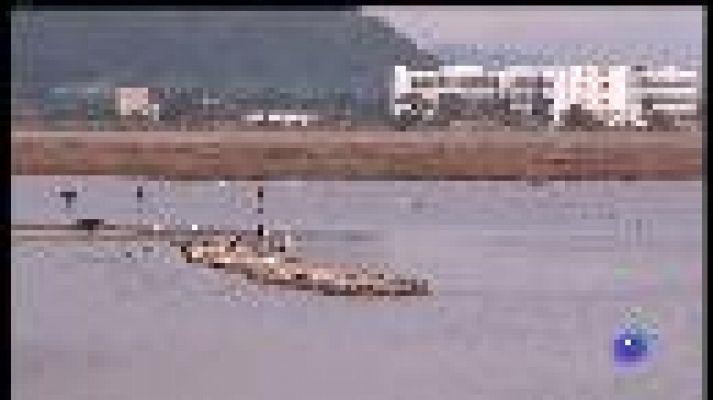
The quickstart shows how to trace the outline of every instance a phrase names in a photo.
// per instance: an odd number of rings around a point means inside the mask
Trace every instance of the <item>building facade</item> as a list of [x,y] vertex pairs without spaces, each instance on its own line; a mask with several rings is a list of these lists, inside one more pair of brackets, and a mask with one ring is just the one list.
[[391,114],[402,121],[438,122],[445,99],[459,98],[458,106],[477,109],[458,113],[450,110],[447,119],[462,116],[490,119],[509,126],[514,118],[532,126],[563,127],[579,126],[626,127],[644,127],[664,125],[668,127],[677,127],[700,116],[700,96],[697,73],[672,67],[650,70],[642,67],[585,65],[581,66],[513,66],[498,70],[486,70],[480,66],[447,66],[430,70],[412,70],[404,66],[395,66]]
[[121,117],[128,117],[137,115],[149,118],[157,122],[159,118],[159,104],[155,94],[156,91],[146,87],[124,87],[122,88],[116,88],[116,99],[118,114]]

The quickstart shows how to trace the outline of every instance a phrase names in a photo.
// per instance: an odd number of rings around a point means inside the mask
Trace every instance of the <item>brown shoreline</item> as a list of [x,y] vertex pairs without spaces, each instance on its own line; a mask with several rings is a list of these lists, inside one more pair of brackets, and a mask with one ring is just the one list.
[[687,180],[702,178],[703,135],[699,132],[561,132],[553,133],[519,132],[290,132],[12,132],[12,175],[139,175],[152,179],[369,179],[588,179]]

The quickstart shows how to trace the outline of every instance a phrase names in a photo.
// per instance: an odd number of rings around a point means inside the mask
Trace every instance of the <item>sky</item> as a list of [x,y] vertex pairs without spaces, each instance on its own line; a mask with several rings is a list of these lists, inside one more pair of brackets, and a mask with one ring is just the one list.
[[539,6],[535,7],[493,6],[414,6],[410,7],[382,6],[372,6],[362,9],[363,14],[384,17],[398,30],[414,39],[419,46],[426,48],[436,45],[453,43],[490,45],[503,44],[512,44],[528,46],[553,45],[600,45],[661,44],[702,49],[704,26],[703,22],[704,8],[700,6],[633,6],[603,7],[585,6],[571,7]]

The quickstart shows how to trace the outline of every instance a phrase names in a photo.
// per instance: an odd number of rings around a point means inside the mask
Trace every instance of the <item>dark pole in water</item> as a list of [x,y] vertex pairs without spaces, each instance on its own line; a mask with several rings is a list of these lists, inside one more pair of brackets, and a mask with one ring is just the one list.
[[[140,215],[144,213],[143,212],[142,201],[144,197],[143,185],[137,185],[136,189],[136,193],[135,193],[137,201],[137,214],[139,214],[139,218],[142,219]],[[145,253],[152,250],[150,246],[142,246],[142,249],[144,253]],[[131,257],[131,252],[127,252],[127,257]]]
[[[257,202],[258,200],[257,213],[260,215],[264,214],[263,213],[263,207],[264,189],[263,187],[260,183],[257,188]],[[264,228],[262,224],[258,224],[258,236],[262,238],[264,235]]]
[[73,201],[77,198],[77,194],[76,190],[63,190],[59,192],[60,197],[62,197],[65,201],[65,205],[67,209],[71,208]]
[[90,231],[94,231],[101,227],[105,224],[102,219],[98,219],[94,218],[88,219],[80,219],[76,221],[76,228],[82,230]]
[[259,214],[263,214],[263,205],[264,193],[264,189],[262,185],[258,185],[257,192],[257,199],[258,203],[257,212]]

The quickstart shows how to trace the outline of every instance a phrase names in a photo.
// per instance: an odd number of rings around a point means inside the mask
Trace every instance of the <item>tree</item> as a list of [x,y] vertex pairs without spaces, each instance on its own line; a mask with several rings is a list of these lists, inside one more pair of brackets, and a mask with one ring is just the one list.
[[569,129],[584,129],[588,130],[600,128],[605,126],[604,122],[599,119],[594,113],[589,110],[585,109],[579,104],[572,104],[569,110],[564,112],[564,126]]

